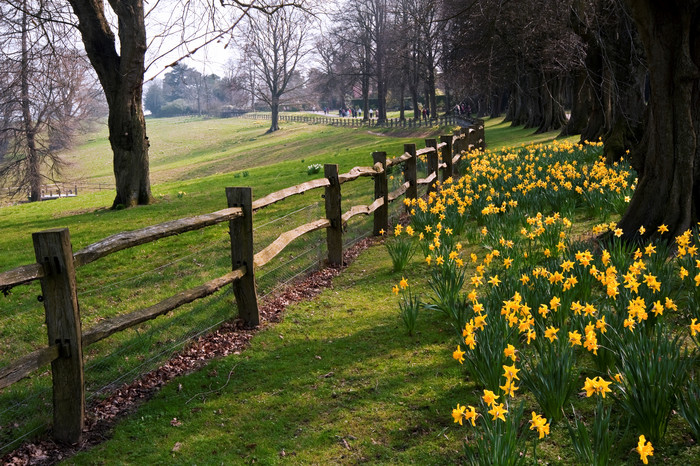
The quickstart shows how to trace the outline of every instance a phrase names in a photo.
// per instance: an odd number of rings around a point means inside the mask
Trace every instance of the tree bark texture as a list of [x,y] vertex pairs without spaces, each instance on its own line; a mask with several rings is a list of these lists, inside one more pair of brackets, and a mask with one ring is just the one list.
[[597,44],[592,42],[587,42],[588,48],[585,60],[586,69],[588,76],[588,82],[591,99],[591,105],[589,113],[588,122],[582,133],[580,142],[589,141],[596,141],[605,133],[605,116],[603,104],[603,61],[602,52]]
[[604,145],[604,154],[607,163],[612,163],[620,160],[625,154],[627,150],[631,150],[637,146],[641,140],[645,129],[646,105],[644,93],[647,70],[640,52],[641,46],[639,42],[638,35],[626,11],[620,5],[612,12],[615,19],[612,35],[606,33],[604,43],[609,68],[611,89],[608,90],[611,101],[609,129],[603,137]]
[[572,93],[571,113],[568,121],[560,133],[559,137],[565,137],[577,134],[581,134],[585,129],[587,125],[589,116],[591,109],[591,91],[587,79],[585,70],[579,69],[573,72],[571,81]]
[[120,53],[116,50],[116,39],[105,14],[103,1],[99,0],[68,0],[79,21],[78,25],[88,57],[97,74],[105,94],[109,109],[108,123],[110,144],[113,151],[116,194],[112,208],[122,206],[127,207],[150,203],[152,199],[149,174],[148,141],[142,103],[143,78],[145,70],[145,54],[147,46],[142,0],[110,0],[110,5],[117,17]]
[[268,128],[268,133],[274,132],[279,130],[279,96],[273,96],[271,100],[271,105],[270,103],[271,111],[271,125],[269,129]]
[[700,0],[679,0],[660,3],[650,0],[626,0],[637,26],[646,54],[649,69],[651,94],[646,132],[648,140],[641,165],[638,184],[627,211],[619,224],[627,238],[636,237],[640,225],[653,232],[662,224],[668,225],[670,235],[678,235],[695,225],[698,219],[697,203],[700,195]]
[[544,72],[540,80],[539,93],[539,102],[542,118],[536,132],[538,134],[560,129],[566,122],[565,114],[561,102],[563,81],[561,77],[555,74]]

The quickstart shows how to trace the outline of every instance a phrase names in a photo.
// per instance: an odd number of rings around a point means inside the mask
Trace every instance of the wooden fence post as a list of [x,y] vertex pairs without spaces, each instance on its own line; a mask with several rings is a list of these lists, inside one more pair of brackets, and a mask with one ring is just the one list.
[[84,424],[85,401],[81,322],[80,321],[73,256],[68,229],[55,229],[34,233],[32,235],[37,262],[43,266],[45,275],[41,280],[42,295],[44,304],[49,345],[60,344],[60,357],[52,362],[53,398],[53,435],[58,442],[76,443],[80,441]]
[[324,164],[324,175],[330,181],[330,186],[325,188],[325,204],[326,218],[330,221],[331,225],[327,228],[327,237],[328,261],[331,266],[342,266],[343,262],[342,214],[341,203],[341,193],[338,175],[338,164]]
[[471,126],[466,128],[461,128],[461,134],[462,134],[464,138],[463,143],[463,150],[470,152],[474,147],[472,143],[472,130]]
[[388,232],[388,207],[389,203],[388,196],[388,180],[386,162],[387,159],[386,152],[372,152],[373,164],[380,163],[384,171],[375,175],[374,178],[375,183],[374,188],[374,199],[384,198],[384,204],[374,211],[374,224],[373,233],[375,236],[379,236],[381,231]]
[[460,130],[455,130],[453,131],[453,135],[456,139],[457,138],[454,143],[453,150],[455,153],[455,155],[461,153],[464,147],[463,142],[460,138],[461,134]]
[[231,253],[232,269],[234,270],[242,266],[246,267],[246,274],[232,284],[239,315],[246,327],[256,327],[260,322],[254,274],[253,236],[252,215],[252,189],[248,187],[226,187],[226,194],[228,207],[241,207],[243,215],[229,221],[229,230],[231,241]]
[[444,135],[440,137],[440,142],[445,144],[442,149],[442,160],[446,167],[442,171],[442,175],[441,180],[443,181],[448,178],[453,176],[454,173],[452,147],[452,136],[448,135]]
[[406,198],[413,199],[417,199],[417,175],[416,146],[413,142],[408,144],[404,144],[404,152],[410,153],[411,157],[404,162],[404,181],[410,184],[406,192]]
[[435,178],[428,186],[428,193],[432,192],[436,190],[436,185],[439,180],[439,168],[438,170],[439,163],[438,161],[439,159],[437,147],[437,140],[433,138],[425,140],[426,148],[431,148],[435,149],[427,154],[427,176],[429,176],[433,173],[435,173]]

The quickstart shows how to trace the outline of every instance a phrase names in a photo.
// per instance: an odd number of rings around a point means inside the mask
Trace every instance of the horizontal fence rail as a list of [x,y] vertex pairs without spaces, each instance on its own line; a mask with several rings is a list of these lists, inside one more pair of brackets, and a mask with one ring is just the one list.
[[[80,441],[84,423],[85,399],[83,349],[114,334],[165,314],[183,305],[213,294],[227,286],[232,285],[239,315],[247,327],[256,326],[259,322],[255,277],[256,271],[273,260],[293,241],[312,232],[325,229],[328,249],[328,264],[342,266],[344,228],[350,220],[359,215],[374,215],[373,235],[388,230],[388,205],[402,196],[416,198],[418,185],[427,185],[429,193],[438,181],[453,177],[456,166],[466,152],[484,148],[484,127],[482,121],[440,138],[440,143],[435,139],[425,139],[425,147],[417,150],[415,144],[404,144],[404,154],[388,159],[385,152],[373,152],[372,167],[356,167],[340,175],[336,164],[324,165],[325,177],[280,190],[253,201],[251,188],[239,187],[226,189],[228,208],[211,213],[169,221],[139,229],[115,234],[73,253],[68,229],[56,229],[33,233],[33,238],[37,262],[0,273],[0,290],[6,292],[13,287],[40,279],[50,345],[26,355],[0,369],[0,389],[8,387],[46,365],[51,364],[54,395],[53,418],[53,435],[56,440],[73,443]],[[231,260],[231,272],[193,288],[178,293],[150,306],[103,320],[86,330],[81,330],[75,269],[119,251],[229,221]],[[325,189],[325,216],[283,233],[254,256],[252,218],[254,212],[291,197],[319,188]],[[355,205],[345,212],[341,211],[341,185],[363,177],[372,177],[374,181],[374,201],[369,205]],[[404,180],[400,187],[392,192],[388,191],[388,169],[403,164]],[[427,177],[417,179],[417,159],[427,158]]]

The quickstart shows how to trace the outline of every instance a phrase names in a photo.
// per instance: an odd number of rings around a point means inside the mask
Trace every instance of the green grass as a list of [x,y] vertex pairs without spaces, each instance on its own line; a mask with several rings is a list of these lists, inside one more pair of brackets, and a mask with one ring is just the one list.
[[[147,125],[151,146],[149,151],[151,180],[154,185],[172,181],[190,180],[211,175],[247,170],[254,167],[304,159],[309,163],[336,163],[327,157],[346,158],[344,152],[352,151],[356,156],[359,151],[369,154],[377,143],[377,136],[369,133],[366,128],[340,128],[283,122],[281,130],[272,134],[266,134],[269,124],[265,120],[229,119],[204,119],[196,117],[179,118],[149,119]],[[70,178],[85,180],[91,183],[113,183],[113,178],[110,147],[106,137],[106,127],[84,136],[84,143],[66,154],[66,159],[71,165]]]
[[486,141],[488,150],[497,150],[511,146],[518,146],[522,144],[539,143],[544,143],[549,142],[555,139],[564,140],[568,140],[576,142],[580,139],[579,135],[563,138],[556,138],[560,131],[556,131],[539,134],[533,134],[535,129],[526,129],[521,126],[512,127],[510,122],[504,122],[504,117],[490,118],[485,119]]
[[[383,248],[374,248],[362,256],[316,299],[293,306],[287,310],[284,322],[259,334],[243,354],[218,360],[205,369],[172,383],[115,430],[113,439],[68,461],[69,464],[95,464],[116,462],[162,464],[174,462],[179,464],[208,463],[240,464],[256,461],[266,465],[284,462],[326,464],[366,462],[392,463],[446,464],[457,456],[460,446],[453,432],[441,433],[448,425],[451,395],[469,389],[444,349],[444,340],[435,315],[421,315],[419,335],[408,337],[398,319],[396,302],[387,285],[401,278],[390,273],[391,262]],[[183,423],[178,428],[170,425],[174,417]],[[178,441],[181,445],[178,452],[171,451]],[[146,437],[148,442],[133,442]]]
[[[166,119],[148,121],[156,168],[164,182],[154,183],[153,192],[157,201],[152,205],[117,211],[108,210],[114,193],[102,191],[48,202],[10,206],[0,209],[0,271],[34,262],[31,232],[52,228],[69,227],[74,251],[112,234],[178,218],[212,212],[226,207],[224,191],[227,186],[253,186],[254,198],[312,179],[305,170],[310,163],[337,163],[342,173],[357,165],[371,166],[371,151],[384,150],[392,157],[401,154],[405,142],[419,142],[420,132],[410,138],[388,137],[361,130],[287,123],[280,132],[265,136],[265,122],[241,120]],[[123,251],[78,269],[77,278],[83,330],[110,317],[152,304],[173,294],[219,276],[230,270],[230,245],[225,224]],[[237,314],[230,290],[179,309],[162,318],[121,333],[86,349],[86,382],[90,396],[100,396],[101,389],[113,380],[127,381],[154,365],[191,336]],[[38,283],[14,288],[7,297],[0,297],[0,367],[46,344],[42,304],[36,300],[41,293]],[[43,370],[0,393],[0,405],[10,409],[0,411],[0,450],[15,436],[15,419],[28,419],[27,430],[50,419],[50,372]],[[321,189],[263,209],[254,218],[256,252],[262,249],[284,231],[324,216]],[[256,274],[260,293],[265,294],[317,262],[324,257],[325,242],[321,231],[290,245],[279,258]],[[73,163],[72,173],[89,172],[109,163],[101,153],[109,143],[93,134],[75,151],[84,155]],[[343,207],[371,203],[374,185],[368,177],[343,186]],[[368,234],[367,218],[351,221],[350,238],[360,226],[361,234]],[[170,137],[169,159],[157,152]],[[204,138],[203,124],[220,132]],[[193,147],[179,148],[189,140]],[[36,410],[37,403],[49,409]],[[15,401],[29,397],[26,404]]]
[[[460,376],[426,378],[452,367],[444,356],[444,338],[434,325],[416,340],[402,338],[396,302],[386,297],[395,277],[388,276],[384,252],[375,250],[360,261],[325,298],[298,306],[297,326],[291,310],[284,327],[261,334],[242,358],[229,385],[257,393],[252,400],[240,403],[219,396],[222,412],[249,411],[255,415],[228,419],[214,438],[242,436],[246,443],[227,443],[231,461],[257,456],[274,459],[284,447],[306,457],[351,462],[366,457],[381,462],[443,462],[461,448],[452,435],[449,443],[440,432],[455,396],[443,394]],[[436,128],[406,137],[406,130],[338,128],[285,123],[282,131],[265,136],[266,121],[236,120],[165,119],[149,121],[155,204],[117,212],[103,208],[112,203],[112,192],[88,193],[77,198],[0,208],[0,271],[33,261],[31,231],[69,226],[74,251],[118,231],[133,229],[176,218],[214,211],[225,207],[224,187],[235,185],[253,186],[255,198],[310,179],[305,170],[310,163],[339,163],[341,173],[356,165],[371,165],[371,151],[384,150],[391,156],[402,154],[404,142],[422,142],[416,139],[449,133],[450,128]],[[83,329],[102,319],[149,304],[231,270],[225,224],[121,252],[77,270]],[[225,291],[135,329],[120,333],[86,350],[88,390],[98,396],[103,385],[121,376],[125,382],[154,365],[189,336],[236,314],[230,291]],[[0,365],[45,344],[42,305],[36,300],[38,285],[16,287],[8,298],[0,298]],[[283,231],[324,215],[320,190],[296,197],[255,214],[257,251]],[[0,405],[7,406],[26,396],[30,400],[13,415],[30,418],[26,431],[50,419],[50,374],[46,370],[0,393]],[[261,270],[257,278],[261,290],[270,290],[278,280],[287,280],[324,255],[322,233],[294,244],[275,265]],[[175,387],[169,387],[159,398],[123,424],[126,431],[155,428],[162,419],[164,433],[171,433],[171,410],[186,425],[199,413],[176,403],[166,409]],[[73,172],[94,180],[110,181],[109,147],[103,136],[92,135],[73,152]],[[509,129],[487,121],[488,146],[527,140],[529,131]],[[343,186],[343,207],[371,201],[372,181],[367,179]],[[211,419],[194,421],[193,444],[203,445],[188,453],[190,440],[183,442],[182,455],[211,455],[212,442],[204,438],[200,426],[221,424]],[[297,364],[303,354],[322,352],[327,340],[339,344],[312,361],[324,375],[331,371],[340,374],[320,381],[312,366]],[[221,384],[207,377],[208,371],[194,375],[189,397]],[[296,448],[280,444],[274,437],[293,438],[289,425],[297,423],[306,432]],[[154,462],[172,460],[170,437],[153,446]],[[115,446],[105,445],[103,450],[129,451],[135,434],[116,435]],[[237,362],[228,358],[215,363],[220,378]],[[7,435],[14,418],[0,414],[0,431]],[[280,401],[275,394],[289,384],[304,394],[289,393]],[[408,382],[407,389],[371,391],[371,386],[399,386]],[[234,382],[242,372],[254,374],[253,380]],[[272,349],[273,341],[290,350],[288,355]],[[347,411],[346,391],[354,409]],[[351,444],[348,451],[336,434]],[[317,394],[305,388],[317,384]],[[354,434],[344,426],[352,421]],[[314,412],[311,400],[320,405]]]

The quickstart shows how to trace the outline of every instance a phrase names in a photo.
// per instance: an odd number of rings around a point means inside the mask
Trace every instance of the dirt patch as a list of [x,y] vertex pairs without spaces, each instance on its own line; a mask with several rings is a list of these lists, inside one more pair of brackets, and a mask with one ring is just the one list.
[[[144,375],[134,382],[122,386],[106,399],[90,405],[86,408],[86,425],[81,443],[73,445],[62,445],[46,439],[24,444],[14,451],[0,458],[0,464],[9,465],[52,465],[71,457],[78,452],[87,450],[109,438],[116,422],[131,413],[157,393],[160,388],[179,375],[190,373],[206,365],[210,360],[232,354],[240,354],[249,344],[253,336],[260,330],[281,321],[286,307],[297,302],[311,299],[330,286],[333,278],[341,273],[342,268],[327,267],[298,280],[277,294],[261,301],[260,313],[261,323],[259,327],[252,329],[243,328],[242,321],[238,319],[225,323],[218,329],[187,344],[183,350],[175,354],[162,366]],[[344,266],[352,262],[360,253],[375,242],[375,238],[365,238],[344,252]]]

